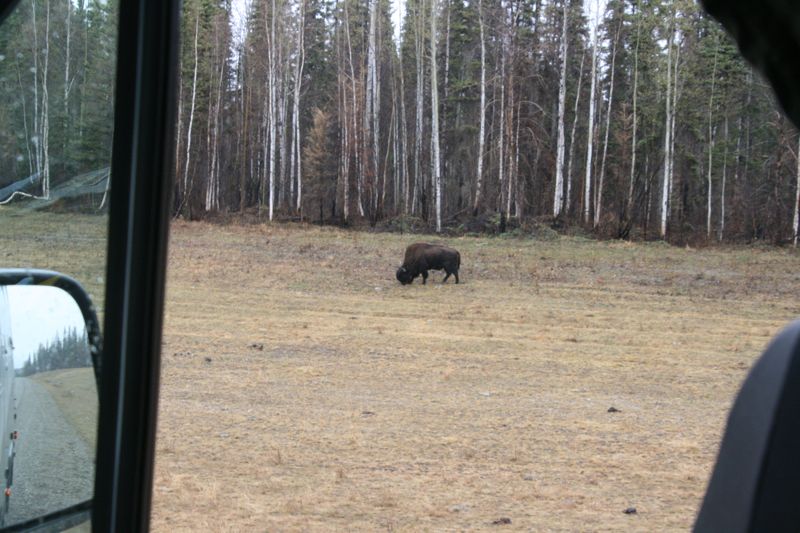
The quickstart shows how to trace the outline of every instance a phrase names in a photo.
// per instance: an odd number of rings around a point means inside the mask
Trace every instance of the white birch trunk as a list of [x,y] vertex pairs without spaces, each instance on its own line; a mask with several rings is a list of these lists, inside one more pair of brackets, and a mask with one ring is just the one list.
[[610,78],[609,99],[606,114],[605,137],[604,135],[603,153],[601,161],[601,165],[600,174],[596,189],[596,200],[593,225],[596,229],[599,225],[602,212],[602,205],[604,185],[605,169],[607,154],[611,114],[613,106],[614,81],[615,73],[615,62],[618,42],[621,25],[617,31],[612,51],[611,75]]
[[186,151],[183,181],[183,194],[179,209],[177,214],[179,214],[188,199],[189,192],[189,171],[191,155],[192,133],[195,110],[197,81],[198,57],[199,11],[196,18],[194,41],[194,64],[193,71],[192,92],[187,129]]
[[42,178],[43,188],[43,195],[46,199],[50,197],[50,172],[49,149],[49,103],[48,82],[49,60],[50,18],[50,1],[46,0],[45,42],[44,49],[44,60],[42,76],[42,138],[43,172]]
[[[375,34],[375,45],[373,73],[373,97],[374,101],[373,106],[373,133],[374,171],[377,181],[380,171],[380,97],[381,76],[380,67],[381,31],[380,19],[377,17],[378,9],[377,4],[374,10]],[[385,178],[386,174],[384,168],[384,174],[383,187],[381,190],[381,198],[385,197]],[[375,203],[376,215],[377,218],[378,200],[376,195]],[[388,156],[388,147],[387,149],[387,158]]]
[[[372,200],[373,216],[377,216],[379,175],[379,116],[380,112],[379,103],[380,99],[377,54],[378,56],[378,29],[377,8],[378,0],[371,0],[370,5],[370,23],[368,46],[367,104],[367,112],[364,117],[365,127],[365,137],[371,133],[372,139],[371,159],[365,163],[371,165],[370,173],[373,177]],[[369,140],[365,138],[365,143]]]
[[[501,212],[501,217],[505,214],[507,217],[507,213],[503,213],[504,205],[504,192],[505,178],[504,174],[505,154],[504,148],[505,126],[505,65],[506,57],[504,43],[500,47],[500,53],[501,57],[500,66],[500,99],[499,116],[500,122],[498,132],[498,183],[500,188],[499,195],[500,202],[498,207]],[[501,36],[501,44],[503,39]]]
[[517,107],[517,119],[514,138],[514,159],[512,167],[512,174],[514,177],[515,189],[516,193],[515,198],[515,215],[520,221],[523,215],[523,206],[524,190],[522,190],[519,179],[519,157],[520,153],[519,146],[519,140],[521,120],[521,98]]
[[302,146],[300,126],[300,105],[302,82],[305,58],[304,36],[305,30],[305,4],[306,0],[300,0],[298,51],[299,55],[295,77],[293,120],[294,125],[293,130],[293,135],[294,145],[293,156],[296,167],[295,173],[296,183],[296,208],[298,212],[301,210],[302,200]]
[[352,45],[350,35],[349,16],[349,12],[347,8],[347,3],[345,0],[345,31],[347,38],[348,54],[351,84],[352,121],[353,148],[355,157],[357,200],[357,206],[359,211],[359,215],[363,217],[364,213],[362,193],[363,185],[363,177],[361,155],[362,150],[358,128],[357,82],[353,60]]
[[[70,79],[70,59],[71,37],[71,22],[72,0],[66,2],[65,41],[65,70],[64,83],[63,100],[65,121],[69,121],[69,101],[72,82]],[[69,142],[66,139],[65,144]]]
[[180,175],[181,177],[180,167],[182,148],[183,111],[183,85],[181,77],[182,67],[182,61],[179,61],[177,86],[178,86],[179,93],[177,101],[177,121],[176,128],[177,132],[176,137],[175,173],[176,179],[180,184]]
[[[343,221],[347,224],[349,217],[349,165],[350,151],[348,126],[349,122],[348,111],[347,86],[346,81],[341,23],[337,17],[336,22],[337,29],[336,33],[337,37],[336,43],[337,57],[337,100],[340,131],[340,152],[339,181],[342,191],[342,209]],[[336,6],[341,9],[341,0]]]
[[632,109],[633,107],[632,126],[631,157],[631,165],[629,187],[626,208],[627,216],[632,218],[632,210],[635,176],[637,149],[638,118],[637,113],[638,79],[639,74],[638,67],[639,50],[641,30],[641,8],[637,14],[637,32],[636,45],[634,55],[634,76],[632,92]]
[[486,96],[486,57],[485,35],[482,5],[482,0],[479,0],[479,20],[481,51],[481,68],[479,124],[478,155],[476,181],[476,191],[473,206],[473,216],[477,216],[481,198],[483,167],[484,146],[485,138],[485,118]]
[[[277,97],[278,115],[277,135],[278,141],[278,158],[279,162],[277,194],[278,195],[277,206],[280,207],[284,205],[286,201],[287,163],[287,125],[288,103],[288,81],[287,77],[283,75],[277,78],[279,80]],[[278,64],[283,64],[284,59],[281,54],[278,59]]]
[[289,163],[289,174],[288,178],[289,186],[289,191],[288,202],[290,209],[296,206],[296,167],[297,147],[298,141],[296,128],[295,101],[296,95],[294,91],[294,82],[293,80],[292,105],[292,110],[290,118]]
[[665,141],[664,156],[664,173],[661,200],[661,210],[660,233],[661,239],[665,238],[667,229],[669,208],[671,172],[671,134],[672,130],[671,126],[672,84],[671,86],[672,64],[672,44],[674,36],[674,28],[670,22],[668,39],[667,44],[667,65],[665,126],[665,130],[664,137]]
[[218,169],[219,119],[220,109],[222,105],[222,83],[224,75],[224,60],[218,60],[225,55],[221,52],[222,46],[219,40],[219,21],[215,21],[215,53],[214,57],[219,61],[219,70],[217,73],[217,86],[211,100],[210,110],[209,133],[209,140],[208,147],[210,156],[210,160],[206,193],[205,206],[205,211],[217,210],[219,207],[219,176]]
[[40,105],[39,92],[39,63],[38,65],[39,53],[38,30],[36,11],[36,2],[31,2],[33,38],[32,54],[33,60],[33,67],[32,71],[33,77],[33,136],[27,140],[34,145],[34,164],[35,172],[40,180],[42,177],[42,158],[41,143],[42,131],[41,116],[39,112]]
[[584,214],[583,212],[584,224],[590,222],[591,198],[592,170],[593,142],[594,134],[594,123],[596,96],[598,42],[597,35],[597,19],[595,19],[594,30],[594,41],[592,45],[592,63],[591,82],[589,98],[589,112],[587,132],[587,150],[584,189]]
[[[252,169],[252,151],[250,159],[247,157],[249,145],[249,111],[250,93],[251,89],[243,83],[241,89],[240,109],[242,128],[236,133],[238,134],[240,153],[240,159],[243,168],[240,170],[239,183],[239,211],[243,214],[246,207],[247,179],[247,169],[249,165]],[[240,71],[240,79],[244,79],[245,73],[243,60],[239,62],[238,68]],[[242,53],[244,58],[244,51]]]
[[439,156],[439,109],[438,88],[437,84],[438,80],[436,50],[437,32],[436,23],[437,15],[436,11],[437,5],[437,0],[431,0],[431,35],[430,39],[431,45],[431,108],[432,129],[431,133],[432,143],[432,167],[435,190],[436,228],[436,232],[441,232],[442,228],[441,212],[442,210],[442,191],[441,172]]
[[509,118],[507,126],[508,145],[507,149],[508,155],[506,204],[504,208],[508,219],[511,217],[512,194],[514,190],[513,153],[513,141],[514,137],[513,132],[514,128],[515,112],[514,101],[515,101],[513,80],[509,80],[509,104],[508,108]]
[[392,158],[393,180],[393,215],[397,216],[400,193],[400,184],[402,179],[401,172],[401,167],[399,158],[400,148],[399,121],[397,117],[398,112],[397,105],[397,93],[396,80],[392,80],[392,116],[393,118],[391,132],[393,157]]
[[340,178],[342,185],[343,202],[342,209],[344,222],[347,223],[349,218],[349,175],[350,147],[348,126],[349,122],[348,112],[347,89],[344,72],[343,60],[341,50],[341,41],[338,45],[340,55],[338,74],[338,80],[339,96],[338,101],[340,110],[341,148]]
[[276,61],[277,57],[276,50],[277,45],[276,40],[276,21],[277,17],[276,8],[276,1],[272,0],[271,7],[270,36],[268,59],[269,58],[268,76],[269,94],[269,125],[268,138],[269,146],[267,156],[268,160],[269,192],[269,220],[272,221],[274,216],[275,186],[275,174],[276,170],[275,159],[277,144],[276,134],[277,96],[276,78],[277,70]]
[[568,214],[570,209],[572,194],[572,171],[574,156],[576,130],[578,121],[578,114],[582,82],[582,78],[585,55],[585,51],[581,57],[581,61],[579,69],[579,77],[577,85],[572,127],[571,131],[569,152],[567,160],[566,191],[564,208],[564,212]]
[[220,63],[217,82],[217,91],[214,130],[214,142],[212,156],[212,166],[214,178],[213,200],[212,209],[220,209],[220,159],[219,155],[220,147],[220,128],[223,94],[223,86],[225,71],[224,49],[221,45],[221,50]]
[[376,197],[375,190],[377,186],[377,176],[374,171],[374,165],[377,155],[372,148],[372,121],[374,100],[373,96],[374,84],[374,33],[373,14],[376,0],[367,0],[367,4],[369,12],[366,69],[364,104],[364,112],[362,118],[363,146],[364,166],[370,178],[366,184],[368,188],[366,192],[371,194],[366,203],[374,210],[373,201]]
[[675,42],[675,57],[672,81],[673,86],[672,95],[673,100],[672,104],[670,126],[670,140],[669,191],[670,198],[672,197],[674,178],[675,135],[677,107],[680,90],[679,79],[679,71],[681,50],[681,46],[680,42]]
[[561,39],[561,74],[559,84],[558,109],[558,122],[555,189],[554,195],[553,216],[558,217],[561,213],[564,202],[564,177],[565,139],[565,126],[564,122],[565,118],[566,92],[567,56],[568,38],[567,40],[568,17],[568,0],[563,0],[563,19]]
[[424,92],[423,39],[421,35],[424,25],[424,11],[421,5],[417,8],[418,10],[417,27],[415,31],[416,87],[416,101],[415,147],[414,162],[415,168],[411,210],[411,214],[415,214],[420,194],[420,190],[423,186],[421,175],[422,138],[423,134],[423,102]]

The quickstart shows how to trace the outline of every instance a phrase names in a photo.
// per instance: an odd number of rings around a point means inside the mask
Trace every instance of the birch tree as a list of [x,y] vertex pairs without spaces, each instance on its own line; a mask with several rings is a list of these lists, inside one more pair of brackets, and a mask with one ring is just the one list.
[[408,150],[407,146],[408,136],[407,119],[405,103],[405,80],[403,62],[403,55],[401,50],[398,55],[400,86],[399,96],[400,106],[400,168],[402,177],[403,201],[403,214],[409,214],[409,192],[410,190],[408,164]]
[[366,110],[364,114],[364,143],[371,143],[371,150],[364,151],[371,156],[366,158],[365,164],[369,166],[369,174],[371,178],[371,188],[372,200],[371,204],[373,215],[377,213],[377,206],[378,196],[377,185],[379,173],[379,161],[380,157],[379,144],[379,125],[380,105],[379,72],[377,59],[378,51],[377,39],[378,29],[377,9],[379,0],[370,0],[369,5],[369,27],[366,94]]
[[673,104],[672,91],[674,90],[672,82],[672,63],[673,59],[672,54],[673,42],[675,37],[674,12],[668,24],[667,35],[666,87],[665,110],[664,145],[664,169],[661,199],[661,206],[660,235],[662,239],[666,237],[668,218],[670,206],[669,202],[670,198],[672,173],[671,164],[672,166],[672,142]]
[[41,122],[42,180],[42,187],[43,195],[46,199],[50,197],[50,157],[49,144],[50,124],[48,78],[50,54],[50,0],[46,0],[45,5],[45,29],[42,74],[42,113]]
[[612,56],[610,68],[610,76],[609,95],[606,116],[606,122],[603,149],[603,154],[601,160],[600,174],[596,189],[596,197],[593,227],[597,228],[600,222],[602,208],[606,161],[607,157],[611,117],[613,105],[614,86],[617,46],[622,25],[621,21],[615,38],[612,44]]
[[576,145],[576,132],[579,114],[579,107],[582,83],[582,79],[585,53],[582,53],[579,69],[579,75],[576,90],[575,101],[573,115],[573,120],[570,137],[570,141],[569,154],[567,160],[566,191],[566,198],[564,212],[569,215],[572,195],[572,171],[575,147]]
[[637,10],[636,21],[636,42],[634,52],[633,83],[632,92],[632,124],[631,147],[630,177],[626,207],[626,214],[628,218],[632,216],[633,197],[636,171],[636,161],[638,148],[637,141],[638,124],[637,105],[639,74],[639,50],[641,41],[642,13],[641,8]]
[[267,117],[269,129],[265,139],[269,144],[265,154],[266,160],[264,167],[268,168],[269,190],[269,220],[273,221],[275,194],[275,174],[276,170],[275,159],[277,144],[276,134],[278,86],[277,63],[277,38],[276,30],[277,18],[276,0],[272,0],[269,21],[268,84],[268,101],[267,106],[268,112]]
[[418,6],[416,15],[415,48],[416,70],[416,92],[415,103],[416,119],[415,124],[414,179],[411,214],[415,213],[421,191],[424,187],[421,177],[422,167],[421,163],[422,155],[423,126],[424,72],[424,41],[423,37],[424,19],[424,10],[422,6]]
[[591,78],[591,84],[589,96],[589,113],[587,129],[587,138],[586,163],[584,189],[584,214],[583,212],[584,223],[588,224],[590,220],[591,196],[592,172],[592,158],[593,154],[594,126],[596,95],[597,71],[598,43],[598,26],[597,17],[595,17],[592,40],[592,55]]
[[437,0],[431,0],[431,33],[430,37],[431,49],[431,128],[432,150],[432,168],[435,191],[436,231],[441,233],[442,225],[441,217],[442,203],[442,193],[441,172],[439,156],[439,120],[438,83],[436,43],[438,37],[436,25],[437,13]]
[[485,119],[486,97],[486,55],[485,28],[483,12],[483,1],[479,0],[478,5],[478,13],[480,33],[480,46],[481,64],[479,121],[478,144],[475,197],[473,204],[473,216],[477,216],[480,204],[483,179],[483,165],[485,138]]
[[361,143],[364,137],[359,135],[358,120],[358,108],[357,85],[358,81],[356,77],[355,67],[353,57],[353,48],[351,40],[350,18],[347,0],[343,2],[344,7],[345,23],[345,31],[347,46],[347,53],[349,68],[351,88],[351,98],[352,108],[351,112],[352,142],[352,148],[354,152],[356,179],[357,205],[360,216],[364,217],[363,196],[363,187],[362,148]]
[[200,14],[198,10],[195,21],[194,44],[194,61],[191,100],[187,128],[186,153],[184,167],[183,186],[181,203],[176,214],[180,214],[182,208],[186,203],[190,193],[189,178],[189,170],[191,162],[192,129],[194,121],[197,87],[198,60],[199,60],[198,46],[199,24]]
[[292,118],[293,122],[292,133],[292,159],[294,164],[292,166],[294,177],[293,183],[296,182],[296,202],[295,207],[298,212],[301,212],[302,200],[302,167],[300,125],[300,110],[301,90],[305,58],[305,48],[304,44],[305,26],[305,8],[306,0],[299,0],[299,21],[297,45],[297,56],[294,77],[293,108]]
[[[443,227],[449,218],[477,228],[496,217],[516,217],[522,223],[548,214],[565,223],[593,223],[598,235],[634,237],[661,231],[680,227],[668,240],[677,243],[703,236],[732,241],[784,238],[794,232],[795,186],[793,163],[787,163],[784,131],[778,136],[768,87],[750,72],[714,26],[687,1],[646,3],[615,0],[606,20],[586,20],[578,0],[446,1],[409,0],[401,48],[392,39],[387,0],[254,0],[249,3],[241,36],[229,36],[230,2],[188,0],[183,29],[174,184],[176,216],[200,217],[219,209],[244,212],[253,207],[274,219],[298,213],[317,220],[319,191],[326,190],[323,220],[361,225],[412,212],[433,230]],[[111,27],[115,2],[38,0],[22,9],[26,20],[13,28],[26,39],[0,40],[0,118],[14,134],[0,134],[0,190],[22,173],[43,178],[33,189],[38,197],[72,177],[75,170],[90,170],[111,148],[98,141],[113,121],[98,111],[114,65],[100,30]],[[331,156],[317,160],[322,182],[308,172],[305,155],[315,107],[326,117],[317,133],[315,151]],[[76,163],[67,156],[87,147],[95,154]],[[709,107],[679,105],[684,95]],[[602,222],[618,216],[618,230]],[[583,185],[574,181],[576,172],[586,172]],[[63,133],[76,124],[74,139]],[[626,25],[617,39],[618,19]]]
[[226,71],[226,58],[228,47],[227,30],[227,21],[220,13],[216,13],[213,20],[214,34],[214,45],[213,54],[211,58],[213,62],[211,79],[215,86],[210,88],[212,92],[209,96],[209,117],[207,129],[207,147],[208,159],[207,182],[205,204],[205,211],[219,210],[220,204],[220,177],[219,160],[221,111],[223,104],[223,90]]
[[558,131],[556,163],[555,192],[553,211],[553,216],[558,217],[561,213],[564,202],[563,191],[564,193],[564,179],[565,135],[564,129],[566,94],[567,60],[567,39],[568,17],[568,0],[563,0],[563,5],[561,43],[560,53],[561,55],[561,73],[559,83],[558,110]]

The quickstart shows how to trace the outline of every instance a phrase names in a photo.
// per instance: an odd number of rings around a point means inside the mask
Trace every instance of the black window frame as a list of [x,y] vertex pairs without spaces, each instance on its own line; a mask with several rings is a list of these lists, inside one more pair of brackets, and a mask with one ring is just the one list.
[[180,0],[121,0],[119,14],[113,144],[111,175],[104,331],[104,353],[101,380],[94,505],[92,525],[95,532],[147,531],[149,526],[154,460],[168,231],[171,167],[174,157],[174,141]]

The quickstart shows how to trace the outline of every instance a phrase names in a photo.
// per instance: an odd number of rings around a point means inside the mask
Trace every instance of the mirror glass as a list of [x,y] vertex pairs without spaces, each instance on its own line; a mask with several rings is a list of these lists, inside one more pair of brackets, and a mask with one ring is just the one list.
[[19,523],[92,499],[93,492],[95,447],[98,407],[98,398],[84,319],[77,304],[68,293],[56,287],[24,285],[0,286],[0,434],[2,445],[0,456],[0,479],[3,483],[4,494],[0,510],[4,526]]

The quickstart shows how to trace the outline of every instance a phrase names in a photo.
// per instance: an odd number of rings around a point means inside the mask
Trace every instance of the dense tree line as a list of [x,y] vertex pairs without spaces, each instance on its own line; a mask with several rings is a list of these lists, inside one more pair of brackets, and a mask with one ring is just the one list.
[[40,345],[37,351],[28,358],[18,373],[22,376],[28,376],[36,373],[62,369],[86,367],[92,366],[89,348],[85,333],[74,328],[65,331],[50,342]]
[[389,0],[251,0],[244,24],[232,24],[230,1],[190,0],[185,3],[175,216],[202,217],[210,212],[254,209],[266,217],[298,217],[325,222],[371,222],[417,217],[434,230],[444,226],[481,227],[481,222],[526,224],[533,221],[584,226],[604,236],[723,240],[769,239],[779,242],[793,238],[797,188],[796,133],[777,109],[767,85],[741,60],[730,38],[689,0],[608,0],[602,10],[586,10],[581,0],[407,0],[400,39],[396,42]]
[[[303,219],[328,223],[420,225],[435,230],[459,227],[478,230],[539,223],[581,227],[607,237],[735,241],[762,239],[785,243],[797,235],[798,135],[776,107],[768,86],[742,61],[729,37],[690,0],[607,0],[539,0],[406,0],[401,28],[395,28],[391,0],[186,0],[183,7],[173,215],[197,219],[218,213],[256,212],[265,218]],[[109,164],[117,2],[97,0],[28,0],[19,5],[0,38],[0,187],[30,175],[36,179],[36,195],[48,196],[50,185]]]
[[51,187],[71,177],[110,165],[113,124],[113,94],[116,52],[117,2],[98,0],[27,0],[20,3],[4,23],[0,38],[0,188],[23,178],[30,178],[34,185],[25,189],[28,195],[49,197]]

